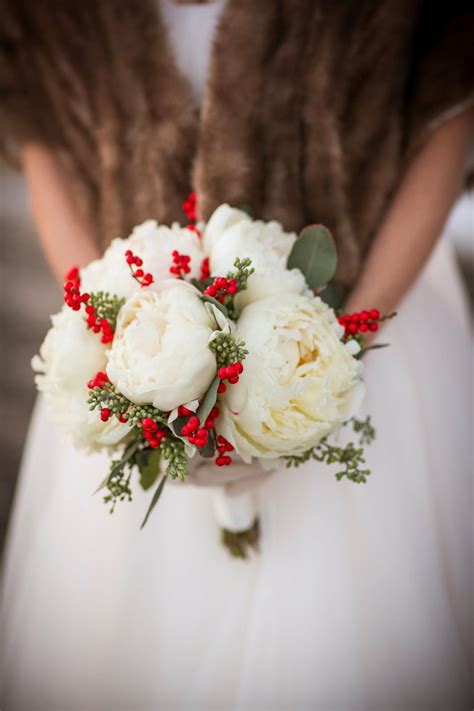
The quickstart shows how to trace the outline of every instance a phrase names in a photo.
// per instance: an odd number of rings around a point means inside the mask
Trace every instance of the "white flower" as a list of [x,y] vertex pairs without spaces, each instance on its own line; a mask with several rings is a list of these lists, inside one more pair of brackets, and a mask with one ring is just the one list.
[[116,444],[128,434],[130,428],[113,417],[106,423],[101,422],[98,411],[90,411],[87,402],[89,392],[87,382],[106,367],[106,347],[100,341],[100,337],[88,330],[82,313],[73,311],[64,306],[60,312],[52,317],[52,326],[40,348],[40,354],[33,358],[32,367],[38,373],[35,379],[38,389],[43,392],[52,419],[73,441],[75,447],[92,450],[98,449],[102,446]]
[[318,298],[292,294],[280,294],[255,302],[245,308],[238,322],[236,337],[244,341],[249,354],[244,363],[244,371],[237,384],[229,386],[224,397],[219,431],[233,443],[243,460],[249,462],[254,456],[263,459],[301,453],[316,445],[321,439],[357,413],[364,395],[364,386],[361,380],[361,363],[355,360],[340,339],[343,331],[332,310]]
[[111,381],[124,395],[137,404],[151,404],[164,411],[171,411],[181,404],[202,398],[216,373],[215,357],[208,345],[216,328],[214,317],[201,300],[197,289],[183,280],[167,280],[135,294],[121,308],[106,371]]
[[199,277],[202,261],[205,255],[202,250],[200,238],[192,231],[175,223],[170,227],[160,225],[154,220],[149,220],[134,228],[128,240],[118,239],[113,240],[101,259],[95,260],[81,271],[82,287],[83,291],[106,291],[117,296],[127,298],[140,289],[140,285],[132,278],[129,267],[126,262],[125,253],[128,249],[143,260],[143,270],[153,275],[155,282],[171,279],[169,268],[172,264],[172,253],[175,249],[181,254],[190,256],[190,272],[187,278]]
[[303,275],[298,269],[286,270],[287,258],[296,239],[295,233],[286,233],[277,221],[267,222],[253,220],[244,212],[224,204],[217,208],[207,223],[203,237],[204,250],[209,254],[212,275],[224,276],[233,269],[236,258],[250,258],[255,272],[249,279],[247,290],[237,296],[236,304],[239,309],[256,300],[282,292],[302,293],[306,287]]

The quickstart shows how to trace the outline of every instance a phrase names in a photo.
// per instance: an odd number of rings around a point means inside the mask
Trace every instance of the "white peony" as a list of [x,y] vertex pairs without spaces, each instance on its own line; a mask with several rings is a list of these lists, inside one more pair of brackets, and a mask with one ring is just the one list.
[[233,269],[236,258],[251,258],[255,273],[248,279],[248,289],[237,296],[236,306],[241,309],[251,302],[279,293],[289,292],[302,293],[306,287],[304,276],[298,269],[286,270],[287,258],[296,239],[295,233],[286,233],[277,221],[267,222],[253,220],[244,212],[224,204],[217,208],[207,223],[203,237],[204,250],[209,254],[211,274],[223,276]]
[[216,324],[211,311],[203,304],[196,289],[187,282],[179,280],[167,280],[132,295],[120,310],[115,334],[106,371],[111,381],[124,395],[137,404],[151,404],[164,411],[170,411],[182,404],[203,397],[216,373],[216,360],[208,344],[215,334]]
[[35,381],[39,390],[43,393],[53,421],[72,439],[75,447],[93,450],[105,445],[114,445],[129,433],[129,427],[112,417],[107,423],[101,421],[98,411],[90,411],[87,402],[89,393],[87,382],[99,372],[105,370],[107,346],[102,345],[98,336],[86,328],[83,313],[75,312],[64,306],[60,312],[52,317],[52,327],[48,332],[38,355],[33,358],[32,367],[37,373]]
[[200,238],[192,231],[175,223],[170,227],[160,225],[154,220],[149,220],[134,228],[129,238],[113,240],[101,259],[95,260],[81,271],[82,290],[89,292],[102,290],[118,296],[127,298],[140,289],[140,285],[132,278],[129,267],[126,262],[125,253],[129,249],[143,260],[143,270],[152,274],[156,283],[172,278],[169,269],[172,264],[172,253],[175,249],[181,254],[190,256],[190,272],[186,278],[199,277],[202,262],[205,256],[202,250]]
[[233,443],[243,460],[249,463],[253,457],[265,459],[301,453],[316,445],[321,439],[356,414],[360,407],[365,391],[361,378],[361,363],[353,358],[345,344],[340,340],[343,330],[336,320],[334,312],[318,298],[292,294],[280,294],[255,302],[245,308],[238,322],[236,336],[244,341],[249,352],[244,365],[244,371],[237,384],[229,386],[223,400],[224,407],[220,420],[220,432]]

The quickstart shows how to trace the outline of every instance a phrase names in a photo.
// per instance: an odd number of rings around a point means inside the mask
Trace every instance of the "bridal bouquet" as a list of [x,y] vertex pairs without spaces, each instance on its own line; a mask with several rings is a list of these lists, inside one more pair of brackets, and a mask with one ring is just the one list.
[[[127,240],[115,239],[102,257],[83,269],[71,268],[64,286],[65,305],[52,319],[52,326],[33,362],[37,386],[44,394],[53,417],[78,447],[92,452],[105,448],[111,453],[111,468],[100,486],[112,511],[117,501],[131,499],[134,473],[145,490],[155,487],[143,525],[156,505],[167,479],[185,481],[199,462],[212,466],[211,482],[219,485],[224,468],[245,467],[258,459],[259,466],[274,468],[279,461],[291,467],[311,459],[340,464],[336,477],[363,483],[370,472],[364,468],[363,448],[352,443],[342,447],[327,439],[349,422],[365,444],[374,436],[370,421],[355,420],[364,396],[361,357],[364,333],[377,330],[382,319],[377,310],[340,316],[323,300],[336,268],[337,257],[334,242],[328,230],[321,226],[306,227],[299,236],[284,231],[279,223],[254,220],[244,211],[221,204],[206,224],[196,223],[193,196],[184,205],[190,224],[165,226],[150,220],[135,228]],[[253,535],[251,525],[245,532],[228,530],[224,535],[235,552],[242,553],[239,534]]]

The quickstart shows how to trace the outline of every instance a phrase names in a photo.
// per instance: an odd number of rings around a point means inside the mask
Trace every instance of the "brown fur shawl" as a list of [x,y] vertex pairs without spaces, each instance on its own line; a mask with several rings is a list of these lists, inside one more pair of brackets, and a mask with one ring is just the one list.
[[418,0],[228,0],[216,35],[207,90],[200,117],[193,108],[190,86],[178,70],[153,0],[0,0],[0,128],[4,152],[12,156],[19,141],[43,141],[57,152],[72,177],[80,202],[97,228],[97,238],[104,244],[150,216],[166,222],[182,218],[181,203],[193,183],[199,194],[201,215],[205,218],[221,202],[250,205],[256,216],[279,219],[290,230],[317,220],[332,228],[340,249],[339,279],[350,286],[410,155],[417,149],[430,127],[473,100],[473,18],[462,2],[438,3]]

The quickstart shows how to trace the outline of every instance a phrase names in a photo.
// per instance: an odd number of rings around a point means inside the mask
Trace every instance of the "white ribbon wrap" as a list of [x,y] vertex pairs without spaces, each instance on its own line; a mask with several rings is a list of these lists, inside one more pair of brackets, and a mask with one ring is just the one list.
[[254,523],[257,516],[257,510],[256,503],[253,491],[244,491],[240,493],[231,493],[230,488],[226,486],[212,489],[212,502],[216,519],[220,527],[235,533],[244,531],[250,529]]

